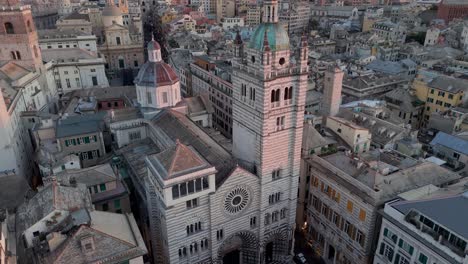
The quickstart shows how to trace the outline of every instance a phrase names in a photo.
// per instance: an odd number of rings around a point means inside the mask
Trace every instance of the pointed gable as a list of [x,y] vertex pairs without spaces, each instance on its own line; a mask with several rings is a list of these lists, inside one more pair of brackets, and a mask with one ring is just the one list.
[[176,140],[176,145],[150,157],[149,158],[155,166],[162,177],[166,179],[174,178],[178,176],[183,174],[192,172],[196,170],[205,168],[210,165],[198,155],[195,150],[181,143],[180,141]]

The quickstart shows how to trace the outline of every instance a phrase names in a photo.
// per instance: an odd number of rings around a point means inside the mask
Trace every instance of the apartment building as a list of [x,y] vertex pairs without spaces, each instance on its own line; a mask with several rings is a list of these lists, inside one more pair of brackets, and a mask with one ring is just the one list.
[[453,107],[459,106],[463,103],[465,91],[468,86],[468,82],[464,80],[457,78],[442,75],[438,76],[431,76],[429,72],[428,75],[423,74],[419,74],[413,83],[413,88],[418,99],[425,102],[425,108],[423,113],[422,124],[423,126],[427,126],[429,120],[432,112],[444,112]]
[[47,30],[42,30],[38,31],[39,42],[39,46],[41,50],[50,49],[57,49],[78,48],[90,51],[91,52],[97,52],[97,36],[90,34],[74,29],[68,30],[49,29]]
[[359,155],[349,154],[342,152],[319,156],[313,155],[304,158],[307,165],[306,170],[306,183],[309,187],[307,201],[305,205],[307,209],[307,220],[303,225],[308,241],[324,259],[326,263],[347,263],[351,264],[372,262],[375,247],[374,240],[380,229],[378,211],[384,203],[394,198],[400,193],[430,184],[441,185],[458,180],[460,176],[432,163],[418,161],[392,151],[375,150]]
[[444,264],[455,263],[460,264],[468,262],[468,231],[466,223],[468,222],[468,192],[465,188],[465,192],[460,194],[442,193],[438,190],[432,194],[414,199],[401,199],[387,203],[382,213],[383,217],[374,264],[400,263],[417,264],[427,264],[431,263]]
[[233,86],[231,78],[231,66],[223,61],[216,61],[206,56],[194,57],[194,62],[190,64],[192,79],[192,91],[193,95],[204,94],[208,94],[214,109],[213,118],[213,126],[223,134],[229,138],[232,136],[232,93]]

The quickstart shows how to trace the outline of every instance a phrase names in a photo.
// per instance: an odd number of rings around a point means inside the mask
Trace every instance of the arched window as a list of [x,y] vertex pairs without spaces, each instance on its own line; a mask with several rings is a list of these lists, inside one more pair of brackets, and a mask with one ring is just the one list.
[[27,26],[28,32],[32,32],[31,22],[28,20],[27,22]]
[[272,90],[271,93],[271,100],[272,104],[274,102],[279,102],[280,100],[280,89],[275,89],[277,90]]
[[16,56],[17,60],[21,60],[21,55],[19,51],[16,51]]
[[287,86],[285,89],[284,100],[288,100],[292,99],[292,86],[288,88]]
[[6,33],[9,34],[15,34],[13,24],[9,22],[6,22],[4,25]]
[[16,60],[16,53],[13,51],[11,51],[11,58],[12,60]]

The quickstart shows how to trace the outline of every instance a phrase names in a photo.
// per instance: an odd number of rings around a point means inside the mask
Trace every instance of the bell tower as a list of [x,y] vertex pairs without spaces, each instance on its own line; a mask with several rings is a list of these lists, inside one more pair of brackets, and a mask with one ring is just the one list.
[[278,22],[278,8],[276,0],[265,0],[263,8],[263,21],[251,36],[249,43],[244,46],[245,59],[233,61],[233,154],[238,160],[239,164],[252,169],[260,179],[260,205],[258,218],[260,219],[260,256],[263,264],[287,256],[293,244],[293,237],[295,225],[297,191],[300,166],[302,136],[308,69],[307,61],[308,57],[308,46],[306,36],[302,38],[297,57],[293,59],[288,35],[283,25]]
[[38,43],[38,36],[34,25],[30,5],[23,5],[17,0],[0,0],[0,60],[12,60],[22,66],[30,69],[41,70],[42,66],[42,59]]

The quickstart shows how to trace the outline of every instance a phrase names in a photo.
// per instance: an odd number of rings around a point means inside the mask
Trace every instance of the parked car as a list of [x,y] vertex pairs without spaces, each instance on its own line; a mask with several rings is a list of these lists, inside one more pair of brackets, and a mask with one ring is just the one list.
[[295,255],[293,259],[295,263],[300,264],[306,264],[308,263],[303,253],[299,253]]

